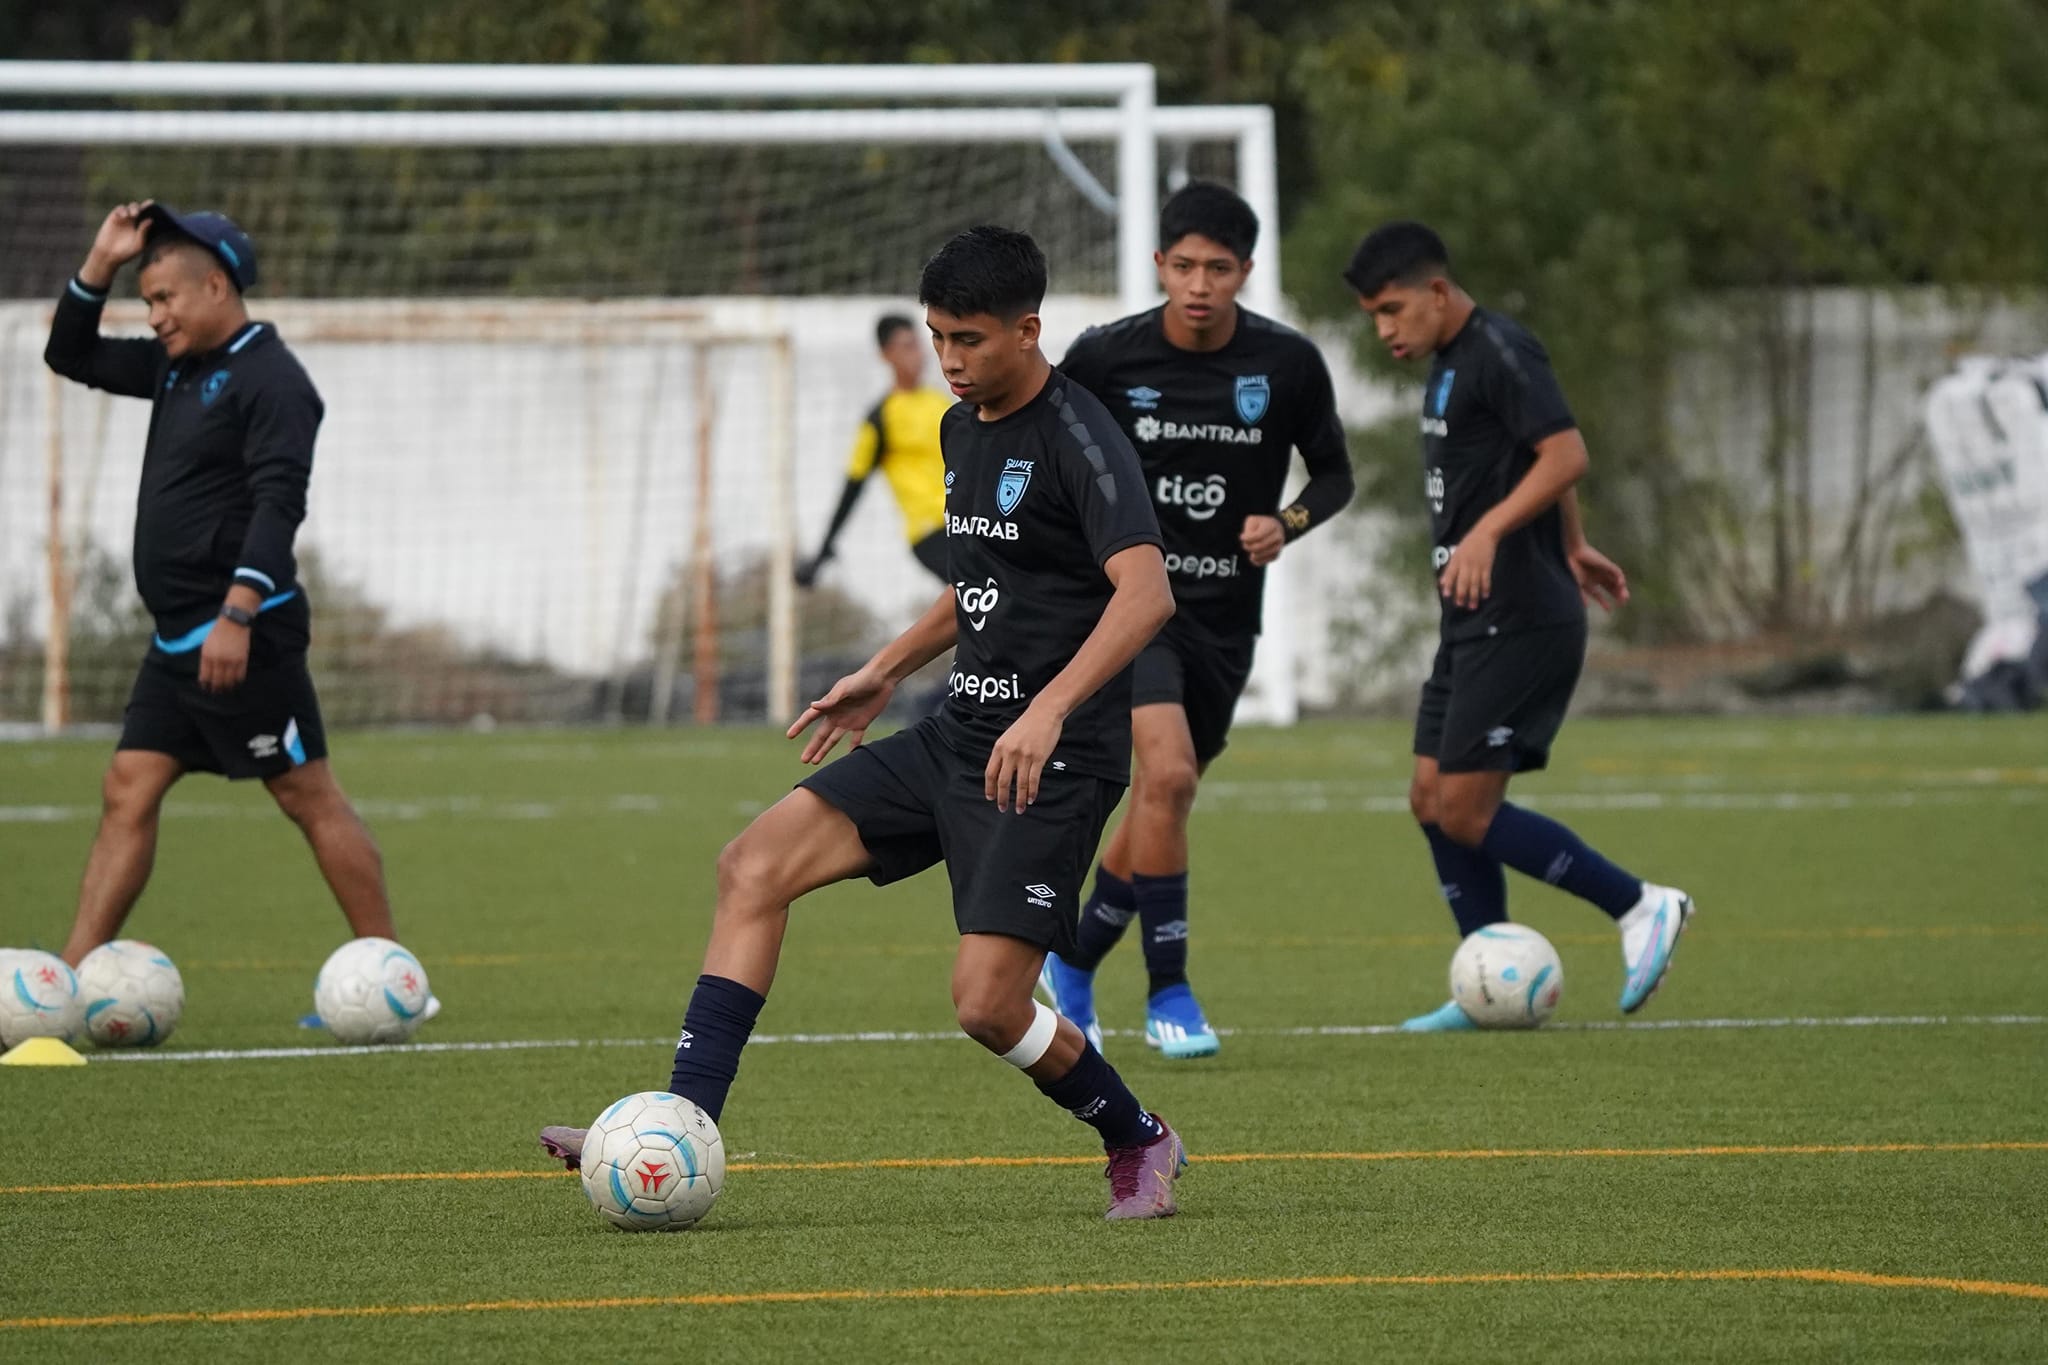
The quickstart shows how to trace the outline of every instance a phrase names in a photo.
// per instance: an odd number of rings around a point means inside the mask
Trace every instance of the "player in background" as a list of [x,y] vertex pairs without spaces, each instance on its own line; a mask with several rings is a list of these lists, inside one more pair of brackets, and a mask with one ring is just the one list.
[[[294,537],[303,517],[322,399],[271,323],[250,320],[242,294],[257,281],[257,256],[248,236],[218,212],[184,214],[144,200],[118,206],[104,219],[83,265],[58,301],[45,359],[57,374],[107,392],[152,401],[133,544],[135,583],[155,622],[103,783],[103,807],[64,956],[74,967],[92,949],[116,937],[152,873],[162,799],[187,771],[262,780],[280,809],[299,826],[354,935],[396,938],[379,850],[331,772],[318,700],[306,665],[310,620],[308,601],[295,576]],[[153,339],[115,339],[99,335],[101,314],[117,271],[137,258]]]
[[[959,936],[951,992],[962,1031],[1031,1078],[1044,1095],[1099,1131],[1108,1157],[1111,1219],[1156,1218],[1175,1212],[1173,1185],[1186,1159],[1178,1136],[1140,1103],[1080,1030],[1031,998],[1045,952],[1072,946],[1077,904],[1092,853],[1128,778],[1131,661],[1174,610],[1156,525],[1136,458],[1101,404],[1049,366],[1038,347],[1046,262],[1026,234],[982,226],[956,236],[924,265],[919,296],[946,381],[960,401],[943,419],[948,558],[950,586],[915,625],[805,711],[788,732],[793,739],[815,726],[801,757],[818,764],[845,738],[855,746],[756,819],[721,855],[711,941],[685,1017],[668,1089],[718,1118],[775,974],[791,903],[814,889],[859,876],[883,885],[945,863]],[[861,742],[903,678],[952,647],[956,652],[943,711],[870,745]],[[541,1142],[573,1167],[580,1159],[583,1130],[548,1128]]]
[[[1137,918],[1148,978],[1145,1041],[1172,1059],[1211,1055],[1220,1045],[1188,983],[1190,860],[1187,827],[1199,780],[1223,749],[1260,632],[1264,573],[1286,545],[1339,512],[1353,496],[1353,476],[1327,367],[1314,345],[1298,332],[1238,306],[1236,299],[1249,274],[1259,225],[1248,203],[1224,186],[1195,181],[1171,196],[1162,208],[1156,264],[1166,304],[1082,334],[1065,355],[1060,370],[1102,399],[1137,448],[1160,523],[1178,613],[1138,657],[1133,698],[1134,769],[1129,808],[1102,856],[1073,952],[1048,957],[1042,984],[1059,1010],[1101,1043],[1093,988],[1095,969]],[[1280,508],[1293,451],[1299,450],[1310,477],[1297,500]]]
[[857,432],[843,490],[816,556],[796,568],[797,585],[810,588],[826,562],[834,558],[834,544],[872,475],[879,468],[887,478],[902,516],[904,532],[920,565],[943,582],[946,576],[942,456],[939,444],[939,423],[951,404],[950,398],[922,385],[926,348],[912,320],[899,314],[889,314],[877,321],[876,336],[879,354],[893,372],[893,386],[867,414]]
[[[1634,1013],[1657,989],[1694,905],[1685,892],[1640,880],[1593,850],[1563,824],[1505,800],[1513,775],[1543,769],[1584,663],[1588,599],[1609,610],[1628,597],[1623,571],[1585,542],[1573,489],[1589,467],[1588,452],[1541,345],[1511,318],[1478,306],[1450,275],[1448,253],[1438,235],[1419,223],[1395,221],[1365,236],[1344,275],[1397,361],[1432,357],[1421,417],[1424,474],[1441,608],[1440,646],[1418,710],[1410,798],[1461,936],[1507,919],[1504,866],[1550,883],[1597,906],[1619,924],[1625,972],[1619,1008]],[[1475,1027],[1454,1002],[1403,1024],[1410,1031],[1454,1031]]]

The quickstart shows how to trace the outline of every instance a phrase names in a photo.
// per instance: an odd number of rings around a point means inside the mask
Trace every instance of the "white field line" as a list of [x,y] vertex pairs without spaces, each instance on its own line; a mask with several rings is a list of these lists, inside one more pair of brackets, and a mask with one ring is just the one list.
[[[1528,793],[1525,804],[1555,811],[1791,812],[1929,808],[1974,805],[2036,805],[2048,800],[2048,771],[2025,770],[2003,774],[1957,773],[1947,782],[1914,786],[1872,786],[1859,789],[1792,789],[1735,791],[1638,789]],[[413,822],[444,818],[507,822],[530,822],[625,815],[655,816],[713,809],[743,817],[759,811],[759,802],[700,802],[659,795],[630,793],[579,801],[508,801],[469,795],[359,800],[356,809],[372,822]],[[1202,811],[1234,813],[1408,815],[1407,794],[1355,781],[1220,781],[1204,787],[1200,801]],[[65,824],[98,820],[97,804],[0,804],[0,824]],[[172,820],[268,820],[276,818],[268,804],[174,800],[163,811]]]
[[[247,1049],[94,1051],[87,1055],[94,1062],[170,1062],[279,1060],[427,1054],[670,1046],[668,1038],[608,1038],[600,1039],[548,1039],[412,1043],[383,1046],[280,1047]],[[1637,1021],[1596,1021],[1548,1025],[1544,1032],[1633,1032],[1865,1028],[2048,1026],[2048,1015],[1951,1015],[1725,1018]],[[826,1046],[966,1041],[958,1030],[755,1034],[748,1046]],[[1394,1024],[1218,1029],[1219,1035],[1245,1038],[1376,1037],[1400,1034]],[[1111,1037],[1136,1039],[1139,1030],[1104,1030]]]

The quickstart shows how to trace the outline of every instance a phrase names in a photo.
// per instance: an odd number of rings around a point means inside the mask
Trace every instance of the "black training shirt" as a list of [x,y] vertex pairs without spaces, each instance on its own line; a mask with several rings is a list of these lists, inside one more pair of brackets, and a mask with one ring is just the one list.
[[[1037,397],[1003,419],[984,423],[971,403],[956,404],[942,418],[940,438],[945,463],[947,556],[956,599],[957,645],[940,730],[950,747],[975,763],[985,763],[994,743],[1068,664],[1098,624],[1114,590],[1101,565],[1124,549],[1161,540],[1137,458],[1100,402],[1053,370]],[[1129,774],[1131,673],[1128,667],[1069,715],[1047,771],[1070,771],[1124,783]]]
[[[1432,517],[1434,574],[1440,576],[1461,538],[1520,482],[1534,462],[1537,442],[1576,426],[1540,342],[1511,319],[1477,308],[1455,338],[1436,354],[1425,390],[1421,423],[1426,494]],[[1489,596],[1477,609],[1461,609],[1440,595],[1442,638],[1464,640],[1583,620],[1585,608],[1565,555],[1561,509],[1554,503],[1529,523],[1503,538],[1496,553]]]
[[[1137,450],[1160,525],[1181,624],[1194,621],[1224,639],[1254,635],[1260,630],[1264,567],[1254,566],[1239,544],[1244,522],[1251,515],[1279,516],[1290,541],[1343,508],[1353,495],[1352,470],[1327,368],[1315,344],[1291,328],[1240,308],[1231,340],[1214,352],[1183,351],[1166,340],[1163,308],[1155,308],[1085,332],[1072,343],[1059,368],[1105,403]],[[1280,503],[1294,449],[1300,450],[1311,480],[1285,512]]]
[[[185,640],[216,616],[231,585],[242,582],[262,593],[267,607],[258,625],[259,640],[287,649],[306,646],[306,604],[296,579],[293,539],[304,514],[314,443],[325,408],[307,375],[268,322],[248,322],[220,349],[171,361],[158,340],[109,338],[98,333],[105,295],[73,280],[59,300],[45,357],[57,374],[112,393],[151,400],[153,405],[140,483],[133,546],[135,585],[156,621],[159,642]],[[197,650],[179,651],[196,670]]]

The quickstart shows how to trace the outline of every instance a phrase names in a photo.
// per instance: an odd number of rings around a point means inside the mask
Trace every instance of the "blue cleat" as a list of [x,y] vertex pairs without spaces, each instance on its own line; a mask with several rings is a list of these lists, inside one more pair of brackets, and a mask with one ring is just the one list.
[[1093,1000],[1094,973],[1069,966],[1057,953],[1046,954],[1038,984],[1054,1010],[1074,1023],[1099,1053],[1103,1050],[1103,1037]]
[[1169,987],[1151,996],[1148,1002],[1145,1042],[1170,1059],[1188,1059],[1215,1055],[1220,1049],[1220,1040],[1209,1024],[1188,985],[1181,984]]
[[1626,976],[1619,1003],[1623,1013],[1633,1013],[1643,1005],[1657,989],[1668,968],[1683,929],[1695,911],[1693,900],[1683,891],[1644,882],[1641,901],[1618,921],[1622,934],[1622,947]]
[[1454,1000],[1446,1003],[1435,1011],[1408,1019],[1400,1025],[1400,1032],[1421,1033],[1476,1031],[1479,1027]]

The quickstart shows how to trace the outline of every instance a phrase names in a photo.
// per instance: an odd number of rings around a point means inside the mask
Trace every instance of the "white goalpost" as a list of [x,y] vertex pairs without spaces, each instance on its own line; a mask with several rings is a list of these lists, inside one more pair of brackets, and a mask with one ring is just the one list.
[[[105,711],[105,640],[120,635],[106,561],[123,559],[145,408],[47,381],[37,360],[53,296],[109,202],[144,195],[232,212],[256,238],[266,279],[252,302],[302,353],[329,402],[303,545],[317,576],[316,659],[337,721],[622,720],[780,716],[929,595],[877,492],[865,498],[823,592],[797,595],[790,569],[831,508],[852,429],[885,385],[872,353],[874,317],[911,308],[916,268],[940,240],[973,221],[1010,221],[1039,235],[1054,268],[1046,322],[1055,352],[1084,327],[1157,301],[1151,258],[1159,194],[1193,173],[1234,182],[1266,224],[1266,245],[1244,301],[1259,312],[1281,312],[1272,114],[1265,107],[1158,107],[1150,66],[540,67],[0,62],[0,100],[37,107],[0,110],[0,190],[27,211],[0,239],[17,272],[0,284],[0,446],[0,717],[18,720],[32,666],[47,727]],[[1296,713],[1285,573],[1270,578],[1267,635],[1244,718],[1289,724]],[[139,321],[116,306],[110,327]]]

